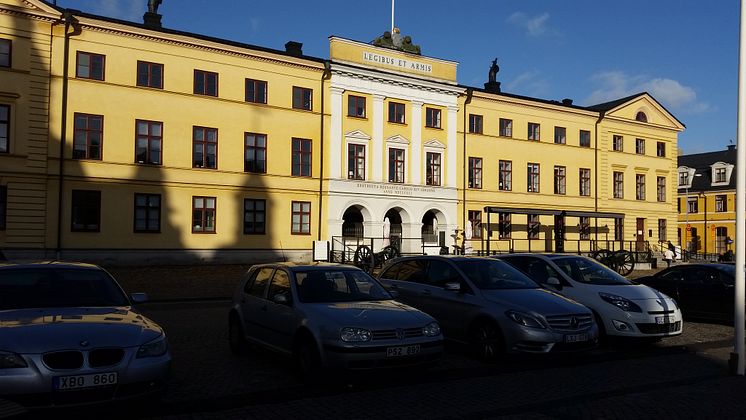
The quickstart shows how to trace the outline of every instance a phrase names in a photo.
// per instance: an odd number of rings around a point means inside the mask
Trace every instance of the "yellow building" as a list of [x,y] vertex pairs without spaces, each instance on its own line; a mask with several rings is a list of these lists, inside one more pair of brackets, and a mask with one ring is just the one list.
[[258,261],[284,258],[309,260],[315,243],[345,257],[363,243],[377,251],[392,243],[406,252],[433,253],[459,246],[463,231],[471,231],[474,250],[554,250],[558,224],[566,231],[566,250],[590,249],[593,240],[604,241],[604,248],[629,247],[613,240],[644,243],[670,240],[677,217],[673,205],[678,133],[684,126],[646,93],[591,107],[501,93],[494,65],[484,89],[458,85],[456,62],[421,55],[409,37],[387,32],[370,44],[331,36],[329,59],[305,56],[299,43],[289,42],[282,51],[162,28],[156,9],[144,14],[144,25],[77,12],[69,16],[39,0],[0,0],[0,61],[5,43],[12,45],[9,65],[0,68],[11,77],[0,80],[0,111],[9,110],[0,141],[0,247],[10,256],[52,256],[116,263],[130,262]]
[[704,153],[678,156],[678,243],[683,249],[693,253],[708,254],[711,259],[729,251],[734,252],[736,216],[735,208],[736,180],[735,172],[736,156],[736,147],[732,144],[726,150]]

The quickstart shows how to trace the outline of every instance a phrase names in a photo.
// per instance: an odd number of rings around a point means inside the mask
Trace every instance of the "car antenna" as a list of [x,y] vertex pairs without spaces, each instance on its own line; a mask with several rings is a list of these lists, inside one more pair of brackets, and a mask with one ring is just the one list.
[[283,249],[282,244],[280,240],[279,242],[280,248],[282,253],[283,261],[283,262],[287,262],[287,261],[284,251],[284,247]]

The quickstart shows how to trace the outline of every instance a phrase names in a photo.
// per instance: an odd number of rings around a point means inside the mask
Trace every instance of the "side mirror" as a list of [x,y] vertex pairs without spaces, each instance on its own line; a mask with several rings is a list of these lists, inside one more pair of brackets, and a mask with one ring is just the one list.
[[555,277],[550,277],[546,279],[546,284],[551,286],[559,290],[563,289],[562,288],[562,285],[559,279]]
[[132,293],[130,296],[130,301],[131,299],[132,303],[139,304],[145,303],[148,301],[148,297],[146,293]]
[[394,299],[397,299],[399,296],[399,292],[395,290],[390,290],[389,292],[390,296]]
[[285,305],[289,305],[289,300],[286,294],[284,294],[280,293],[273,296],[273,302],[277,304]]
[[448,282],[444,284],[444,289],[448,291],[459,291],[461,290],[461,286],[459,282]]

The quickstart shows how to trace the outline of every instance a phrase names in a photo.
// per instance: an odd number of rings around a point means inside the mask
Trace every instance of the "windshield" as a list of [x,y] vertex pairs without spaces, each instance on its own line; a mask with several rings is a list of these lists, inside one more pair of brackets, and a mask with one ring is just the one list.
[[559,268],[574,280],[584,284],[603,285],[631,285],[633,283],[609,268],[591,259],[579,257],[565,257],[552,260]]
[[313,303],[354,302],[365,301],[387,300],[391,299],[390,294],[375,280],[365,272],[349,270],[343,271],[339,270],[331,271],[314,270],[303,272],[295,272],[295,280],[300,302]]
[[98,270],[45,267],[41,268],[40,267],[0,270],[0,310],[5,310],[37,308],[82,307],[96,307],[129,306],[129,301],[113,279],[107,273]]
[[505,289],[528,289],[539,288],[538,284],[516,269],[508,264],[502,261],[491,259],[460,260],[456,264],[477,287],[484,290]]

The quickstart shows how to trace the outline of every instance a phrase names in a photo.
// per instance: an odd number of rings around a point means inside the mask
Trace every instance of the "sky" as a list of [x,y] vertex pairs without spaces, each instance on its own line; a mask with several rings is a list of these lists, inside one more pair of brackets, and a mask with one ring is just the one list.
[[[550,100],[573,99],[576,105],[587,106],[647,91],[668,109],[687,129],[679,135],[679,148],[686,154],[719,150],[736,141],[739,0],[624,0],[395,0],[395,25],[421,47],[423,55],[459,62],[458,79],[461,84],[480,87],[486,82],[491,61],[497,57],[500,70],[497,78],[504,92]],[[391,28],[391,0],[268,1],[264,0],[163,0],[159,9],[164,27],[282,50],[288,40],[302,42],[304,55],[329,58],[328,37],[332,35],[368,42]],[[58,6],[140,23],[148,0],[57,0]]]

